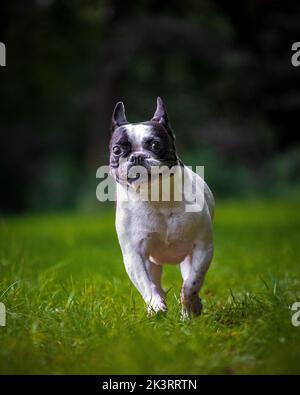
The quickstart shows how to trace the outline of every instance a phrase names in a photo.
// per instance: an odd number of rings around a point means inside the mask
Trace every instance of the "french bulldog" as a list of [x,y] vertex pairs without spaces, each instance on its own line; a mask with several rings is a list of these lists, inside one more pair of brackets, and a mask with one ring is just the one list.
[[[180,264],[183,283],[180,295],[182,318],[187,319],[200,314],[202,309],[201,300],[198,295],[213,257],[213,230],[214,200],[212,193],[202,177],[195,173],[180,160],[176,152],[175,139],[163,101],[158,96],[156,110],[151,120],[138,123],[129,123],[126,118],[124,104],[120,101],[115,106],[112,117],[112,132],[110,144],[110,171],[117,183],[116,210],[116,229],[127,274],[145,301],[148,313],[166,312],[167,308],[164,291],[161,284],[162,266],[166,264]],[[200,192],[202,197],[189,209],[191,201],[182,190],[182,181],[175,183],[176,176],[180,170],[184,177],[184,183]],[[171,192],[168,199],[162,199],[161,188],[164,178],[169,179]],[[149,199],[149,187],[152,183],[159,187],[158,199]],[[157,167],[168,169],[175,169],[173,173],[163,172],[152,177],[151,170]],[[134,167],[143,168],[147,176],[140,179],[137,173],[129,174]],[[142,191],[146,192],[148,199],[140,197]],[[174,196],[179,190],[179,199]]]

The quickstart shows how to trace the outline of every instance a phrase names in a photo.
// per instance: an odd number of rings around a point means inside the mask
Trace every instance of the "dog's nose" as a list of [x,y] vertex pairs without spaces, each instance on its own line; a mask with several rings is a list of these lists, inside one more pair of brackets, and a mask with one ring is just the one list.
[[134,153],[136,154],[132,154],[129,159],[129,162],[135,165],[142,165],[144,163],[146,156],[144,154],[140,153]]

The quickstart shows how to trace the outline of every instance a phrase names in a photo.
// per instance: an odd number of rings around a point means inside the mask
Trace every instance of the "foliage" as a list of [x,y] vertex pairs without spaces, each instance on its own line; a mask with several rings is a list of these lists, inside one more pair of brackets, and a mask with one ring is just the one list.
[[[299,2],[294,1],[271,4],[256,0],[247,0],[239,4],[217,0],[187,1],[164,0],[123,1],[117,0],[29,0],[25,2],[12,0],[3,4],[1,12],[0,39],[7,45],[7,66],[0,69],[0,106],[1,165],[0,180],[3,190],[0,196],[0,211],[5,212],[75,208],[79,198],[77,190],[94,197],[94,188],[86,192],[98,165],[107,164],[110,120],[113,107],[117,100],[124,100],[129,120],[135,122],[149,119],[153,114],[156,96],[162,96],[165,101],[177,139],[179,153],[191,156],[206,150],[209,154],[216,184],[211,187],[219,196],[238,197],[263,192],[260,187],[263,183],[271,194],[275,192],[272,186],[281,184],[287,162],[281,162],[281,155],[288,157],[299,144],[298,128],[300,71],[291,65],[291,44],[299,39]],[[282,192],[289,194],[289,190],[298,179],[284,183]],[[272,177],[265,176],[264,168],[272,168]],[[271,166],[276,159],[278,166]]]

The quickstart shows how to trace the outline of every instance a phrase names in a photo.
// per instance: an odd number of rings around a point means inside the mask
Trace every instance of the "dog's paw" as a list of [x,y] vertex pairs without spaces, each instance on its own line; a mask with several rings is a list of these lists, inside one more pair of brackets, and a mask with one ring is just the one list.
[[156,314],[160,312],[164,313],[167,311],[167,307],[165,302],[161,296],[159,295],[157,295],[153,297],[147,306],[147,311],[149,316]]
[[182,308],[181,317],[183,321],[188,320],[192,318],[194,316],[198,316],[201,314],[202,310],[202,305],[201,300],[197,295],[194,296],[187,299],[182,298]]

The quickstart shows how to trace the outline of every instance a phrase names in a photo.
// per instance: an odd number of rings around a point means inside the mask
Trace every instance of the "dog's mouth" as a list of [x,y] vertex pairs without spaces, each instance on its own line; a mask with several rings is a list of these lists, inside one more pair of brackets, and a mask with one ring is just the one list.
[[[126,181],[130,184],[134,183],[135,182],[140,180],[140,174],[138,174],[134,177],[127,177],[127,180]],[[150,178],[150,175],[149,176]]]
[[143,184],[150,183],[151,181],[151,173],[152,172],[148,171],[145,173],[137,173],[132,176],[132,175],[127,177],[127,183],[131,185],[132,184],[136,183],[137,184]]
[[124,172],[120,171],[122,172],[116,171],[119,169],[113,169],[115,170],[111,172],[116,181],[122,184],[128,184],[130,185],[136,183],[140,183],[140,184],[148,182],[151,180],[151,170],[146,169],[147,171],[144,170],[143,172],[135,171],[132,170],[131,172],[128,170]]
[[[148,162],[150,163],[145,163],[138,165],[131,164],[126,167],[118,167],[114,168],[113,174],[118,182],[131,185],[134,184],[142,184],[154,182],[168,174],[168,168],[170,171],[175,164],[165,161],[160,161],[159,164],[155,161]],[[178,164],[176,162],[175,166]]]
[[131,184],[138,181],[142,183],[148,181],[151,176],[151,166],[145,163],[144,164],[138,165],[128,165],[126,173],[127,181],[130,185]]

